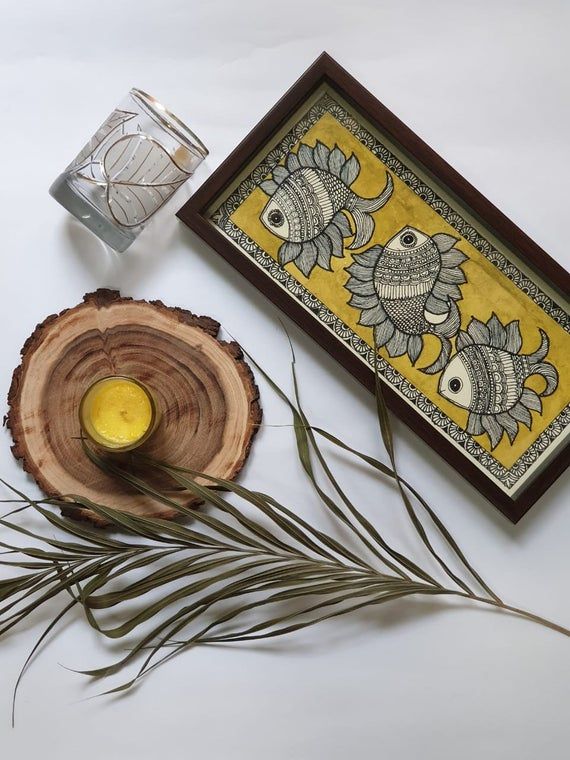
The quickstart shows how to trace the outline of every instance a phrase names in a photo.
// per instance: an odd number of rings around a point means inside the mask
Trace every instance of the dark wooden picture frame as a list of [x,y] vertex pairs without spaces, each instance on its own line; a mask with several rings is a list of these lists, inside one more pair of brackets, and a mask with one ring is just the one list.
[[[327,54],[323,53],[290,89],[181,209],[178,217],[203,239],[309,334],[370,391],[374,391],[374,374],[335,334],[316,319],[247,256],[240,255],[234,244],[209,220],[208,211],[260,151],[288,122],[309,97],[326,83],[353,108],[434,178],[520,260],[564,299],[570,292],[570,275],[553,259]],[[513,522],[517,522],[568,466],[570,458],[570,444],[566,443],[553,453],[529,482],[513,497],[507,493],[385,382],[385,399],[390,409],[456,469]]]

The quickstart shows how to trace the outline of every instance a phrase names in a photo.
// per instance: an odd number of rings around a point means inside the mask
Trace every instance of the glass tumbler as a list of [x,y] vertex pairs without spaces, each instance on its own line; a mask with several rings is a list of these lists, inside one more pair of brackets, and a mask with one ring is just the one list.
[[50,187],[50,194],[72,214],[114,250],[122,252],[134,241],[150,218],[194,172],[208,154],[208,150],[195,134],[155,99],[138,89],[132,89],[128,95],[106,120],[72,162]]

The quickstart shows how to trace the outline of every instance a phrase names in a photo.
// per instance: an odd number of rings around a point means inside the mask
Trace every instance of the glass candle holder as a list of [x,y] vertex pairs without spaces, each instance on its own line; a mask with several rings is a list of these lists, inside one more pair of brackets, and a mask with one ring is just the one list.
[[94,382],[87,388],[80,402],[79,413],[81,428],[88,439],[98,447],[110,452],[123,452],[132,450],[146,442],[158,426],[160,415],[155,397],[151,390],[141,382],[133,378],[125,376],[109,376]]
[[194,172],[208,154],[208,150],[195,134],[155,99],[138,89],[132,89],[129,94],[105,121],[72,162],[50,187],[50,194],[72,214],[114,250],[122,252],[134,241],[150,218]]

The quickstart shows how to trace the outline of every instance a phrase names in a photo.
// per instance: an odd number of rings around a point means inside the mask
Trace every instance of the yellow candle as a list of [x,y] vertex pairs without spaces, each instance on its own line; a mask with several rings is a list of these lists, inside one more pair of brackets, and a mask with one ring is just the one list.
[[155,403],[151,392],[140,382],[128,377],[114,376],[99,380],[89,387],[83,397],[80,406],[80,419],[83,430],[94,443],[109,450],[122,451],[133,449],[147,439],[156,426],[157,419]]

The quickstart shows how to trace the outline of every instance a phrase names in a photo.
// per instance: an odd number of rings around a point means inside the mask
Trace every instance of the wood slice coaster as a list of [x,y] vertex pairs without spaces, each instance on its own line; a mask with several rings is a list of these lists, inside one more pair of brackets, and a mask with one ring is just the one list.
[[[78,411],[82,394],[93,381],[111,375],[129,375],[143,382],[154,391],[163,415],[157,431],[140,449],[153,458],[232,480],[243,467],[261,417],[257,386],[237,344],[218,340],[219,324],[209,317],[198,317],[183,309],[167,307],[159,301],[146,302],[121,297],[117,291],[102,289],[84,296],[83,304],[49,317],[37,327],[22,349],[22,364],[15,370],[9,393],[7,423],[14,441],[12,451],[48,497],[77,494],[129,513],[172,519],[178,512],[146,496],[101,471],[89,460],[82,448]],[[198,500],[177,493],[171,480],[165,481],[155,474],[151,483],[172,491],[185,505],[195,505]],[[70,510],[68,514],[104,524],[91,510]]]

